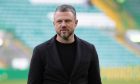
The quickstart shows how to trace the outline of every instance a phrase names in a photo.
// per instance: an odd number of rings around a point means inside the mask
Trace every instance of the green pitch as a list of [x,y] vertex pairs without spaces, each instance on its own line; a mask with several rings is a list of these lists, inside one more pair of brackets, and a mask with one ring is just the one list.
[[4,81],[0,81],[0,84],[27,84],[26,80],[2,80]]
[[[126,81],[122,80],[104,80],[103,79],[102,84],[139,84],[140,82],[140,80],[124,80]],[[0,84],[27,84],[26,80],[6,80],[4,81],[0,81]]]

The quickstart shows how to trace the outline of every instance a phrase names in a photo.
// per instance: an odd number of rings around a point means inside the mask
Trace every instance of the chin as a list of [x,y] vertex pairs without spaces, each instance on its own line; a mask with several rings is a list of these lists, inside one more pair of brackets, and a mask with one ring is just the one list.
[[64,40],[68,40],[69,36],[67,35],[61,35],[61,36]]

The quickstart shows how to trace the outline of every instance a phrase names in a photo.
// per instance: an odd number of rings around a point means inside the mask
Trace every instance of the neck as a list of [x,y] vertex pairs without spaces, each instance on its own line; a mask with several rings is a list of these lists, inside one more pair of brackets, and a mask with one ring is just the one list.
[[62,38],[58,35],[57,35],[56,39],[58,42],[67,44],[72,43],[75,41],[74,36],[74,34],[70,36],[67,40]]

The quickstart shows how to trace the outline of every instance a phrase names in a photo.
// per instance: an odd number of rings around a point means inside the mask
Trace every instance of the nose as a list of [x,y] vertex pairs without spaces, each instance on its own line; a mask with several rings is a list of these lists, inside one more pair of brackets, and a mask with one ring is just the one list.
[[66,26],[66,22],[64,21],[63,20],[61,26],[64,27]]

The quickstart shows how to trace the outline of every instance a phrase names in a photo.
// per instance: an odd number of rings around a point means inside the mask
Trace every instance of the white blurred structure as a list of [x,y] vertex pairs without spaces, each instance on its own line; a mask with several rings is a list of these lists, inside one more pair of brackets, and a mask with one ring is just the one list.
[[12,61],[12,66],[14,69],[25,70],[27,69],[29,65],[29,60],[28,62],[27,58],[14,58]]
[[136,30],[128,30],[126,33],[126,37],[131,41],[135,43],[140,43],[140,31]]
[[31,4],[83,4],[88,0],[30,0]]
[[4,39],[0,38],[0,46],[4,45],[3,44],[3,40]]
[[0,31],[0,46],[2,46],[4,42],[3,38],[4,36],[4,32],[2,31]]
[[140,30],[136,30],[132,29],[134,30],[128,30],[125,35],[125,40],[126,38],[127,43],[129,43],[129,45],[133,46],[133,48],[137,50],[139,54],[140,48]]

